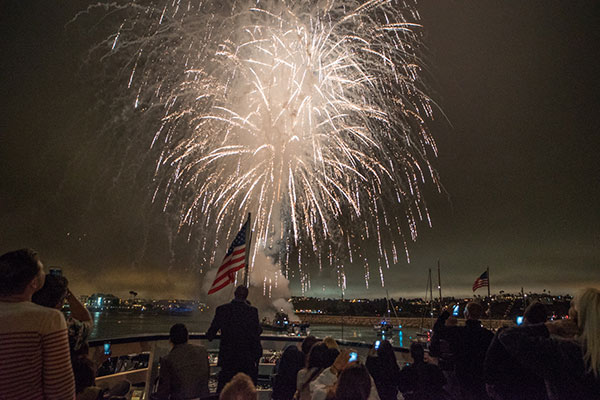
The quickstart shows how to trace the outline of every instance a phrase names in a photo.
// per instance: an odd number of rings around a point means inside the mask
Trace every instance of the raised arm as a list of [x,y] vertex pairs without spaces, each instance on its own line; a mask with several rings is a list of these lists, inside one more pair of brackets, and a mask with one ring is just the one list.
[[71,312],[71,316],[76,319],[82,322],[90,322],[90,327],[92,323],[92,319],[90,314],[86,307],[80,302],[72,292],[68,288],[67,293],[67,300],[69,304]]

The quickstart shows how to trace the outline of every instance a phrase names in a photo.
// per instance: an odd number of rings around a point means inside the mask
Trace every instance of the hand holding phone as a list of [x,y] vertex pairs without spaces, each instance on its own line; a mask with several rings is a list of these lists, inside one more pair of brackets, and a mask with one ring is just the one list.
[[379,340],[377,340],[374,345],[374,348],[377,349],[380,347],[381,341]]
[[358,360],[358,356],[357,352],[353,351],[349,353],[349,356],[348,363],[355,362]]

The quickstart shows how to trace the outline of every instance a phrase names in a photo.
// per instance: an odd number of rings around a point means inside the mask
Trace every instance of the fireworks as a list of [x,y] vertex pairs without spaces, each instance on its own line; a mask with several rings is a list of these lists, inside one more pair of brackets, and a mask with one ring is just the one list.
[[384,268],[397,261],[399,247],[408,255],[406,238],[416,239],[418,221],[431,222],[421,191],[428,176],[439,187],[437,176],[428,160],[437,150],[424,122],[432,116],[431,102],[420,79],[420,28],[415,8],[403,1],[335,1],[242,0],[229,2],[171,0],[160,6],[135,2],[107,6],[107,14],[121,17],[119,28],[95,49],[103,53],[101,62],[120,66],[121,93],[115,96],[118,106],[130,109],[127,124],[145,128],[134,131],[146,151],[156,155],[154,201],[164,204],[164,210],[177,212],[180,229],[190,226],[205,236],[205,250],[214,258],[238,230],[249,211],[253,214],[254,250],[271,249],[279,250],[286,272],[291,258],[298,261],[301,286],[311,286],[307,266],[328,264],[338,269],[338,281],[345,285],[344,263],[364,264],[366,285],[371,274],[368,259],[376,257],[382,286]]

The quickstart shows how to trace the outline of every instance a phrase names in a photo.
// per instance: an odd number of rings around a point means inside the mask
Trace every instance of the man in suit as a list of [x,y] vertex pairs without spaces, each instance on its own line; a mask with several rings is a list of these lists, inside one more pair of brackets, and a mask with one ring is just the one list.
[[170,330],[170,341],[173,347],[167,356],[161,358],[160,363],[159,384],[157,392],[152,397],[153,400],[170,400],[197,399],[209,395],[208,381],[210,372],[207,352],[204,346],[188,344],[188,330],[184,324],[179,323],[172,326]]
[[260,337],[262,330],[259,323],[258,310],[247,303],[248,289],[242,285],[237,287],[234,294],[235,298],[229,303],[217,307],[214,318],[209,329],[206,334],[208,340],[212,342],[219,330],[221,331],[218,364],[221,368],[219,374],[217,392],[221,392],[226,383],[230,381],[237,372],[242,372],[250,376],[256,385],[258,374],[258,365],[262,352]]

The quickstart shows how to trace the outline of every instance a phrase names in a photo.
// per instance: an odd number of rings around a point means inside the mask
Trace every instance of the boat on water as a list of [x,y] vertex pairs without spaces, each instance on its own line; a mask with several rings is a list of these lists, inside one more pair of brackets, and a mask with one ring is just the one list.
[[290,321],[288,314],[282,311],[276,313],[274,318],[270,320],[264,317],[261,323],[261,327],[266,331],[271,331],[283,333],[286,333],[291,336],[306,336],[310,333],[309,329],[311,324],[306,323],[302,323],[299,321]]

